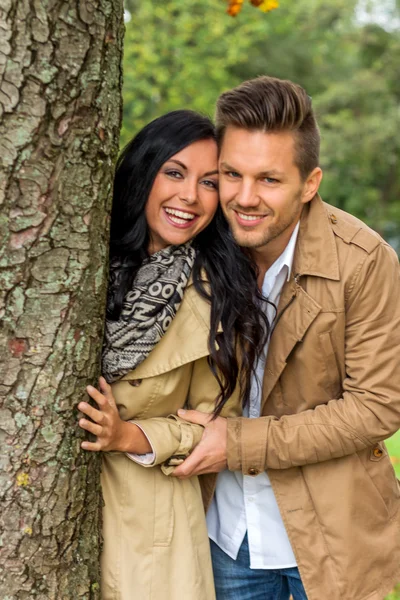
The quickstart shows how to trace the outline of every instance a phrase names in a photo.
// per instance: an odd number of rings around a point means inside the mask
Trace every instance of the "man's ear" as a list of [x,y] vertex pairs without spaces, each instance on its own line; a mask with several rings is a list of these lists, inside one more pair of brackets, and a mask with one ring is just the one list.
[[322,179],[323,173],[321,167],[315,167],[312,172],[308,175],[303,187],[302,198],[302,203],[305,204],[313,199],[313,198],[317,193]]

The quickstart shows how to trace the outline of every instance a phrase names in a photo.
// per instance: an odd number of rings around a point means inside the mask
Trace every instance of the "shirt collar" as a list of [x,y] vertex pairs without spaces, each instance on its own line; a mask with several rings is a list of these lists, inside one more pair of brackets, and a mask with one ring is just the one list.
[[265,278],[277,277],[285,266],[287,267],[287,280],[290,279],[293,263],[295,249],[300,225],[300,220],[296,225],[294,230],[287,245],[282,253],[271,266],[266,273]]

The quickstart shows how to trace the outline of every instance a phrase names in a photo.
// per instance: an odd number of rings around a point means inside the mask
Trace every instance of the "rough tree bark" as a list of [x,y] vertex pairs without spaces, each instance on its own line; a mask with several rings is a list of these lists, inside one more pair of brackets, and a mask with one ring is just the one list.
[[96,382],[104,309],[108,222],[113,163],[117,150],[121,112],[121,65],[123,26],[122,0],[1,0],[0,15],[0,203],[2,208],[0,221],[1,353],[0,387],[2,401],[0,407],[0,598],[10,600],[32,599],[53,600],[99,598],[99,511],[101,497],[98,486],[98,459],[80,451],[75,406],[84,394],[85,384]]

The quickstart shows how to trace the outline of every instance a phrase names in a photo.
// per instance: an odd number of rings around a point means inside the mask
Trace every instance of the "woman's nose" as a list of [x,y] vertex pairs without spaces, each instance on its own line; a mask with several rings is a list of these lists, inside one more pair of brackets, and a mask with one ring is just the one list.
[[181,201],[187,204],[194,204],[197,200],[197,187],[195,183],[194,184],[188,183],[188,184],[184,186],[184,187],[180,192],[179,197]]

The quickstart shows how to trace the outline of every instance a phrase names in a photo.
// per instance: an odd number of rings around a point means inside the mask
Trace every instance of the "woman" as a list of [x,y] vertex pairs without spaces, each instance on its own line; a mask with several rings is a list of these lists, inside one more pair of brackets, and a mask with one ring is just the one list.
[[102,557],[102,596],[104,600],[211,600],[215,598],[207,534],[198,479],[182,480],[166,476],[186,457],[201,438],[203,428],[179,420],[175,413],[185,405],[218,415],[222,410],[225,416],[237,414],[248,397],[250,375],[263,335],[257,308],[256,273],[249,261],[234,243],[218,205],[217,148],[213,124],[208,119],[190,111],[174,111],[150,123],[127,145],[118,162],[115,179],[111,235],[111,270],[102,372],[110,385],[100,378],[101,393],[89,386],[88,393],[98,404],[98,410],[83,402],[78,408],[93,421],[81,418],[79,426],[97,436],[96,442],[82,442],[82,448],[103,452],[102,485],[104,500],[104,549]]

